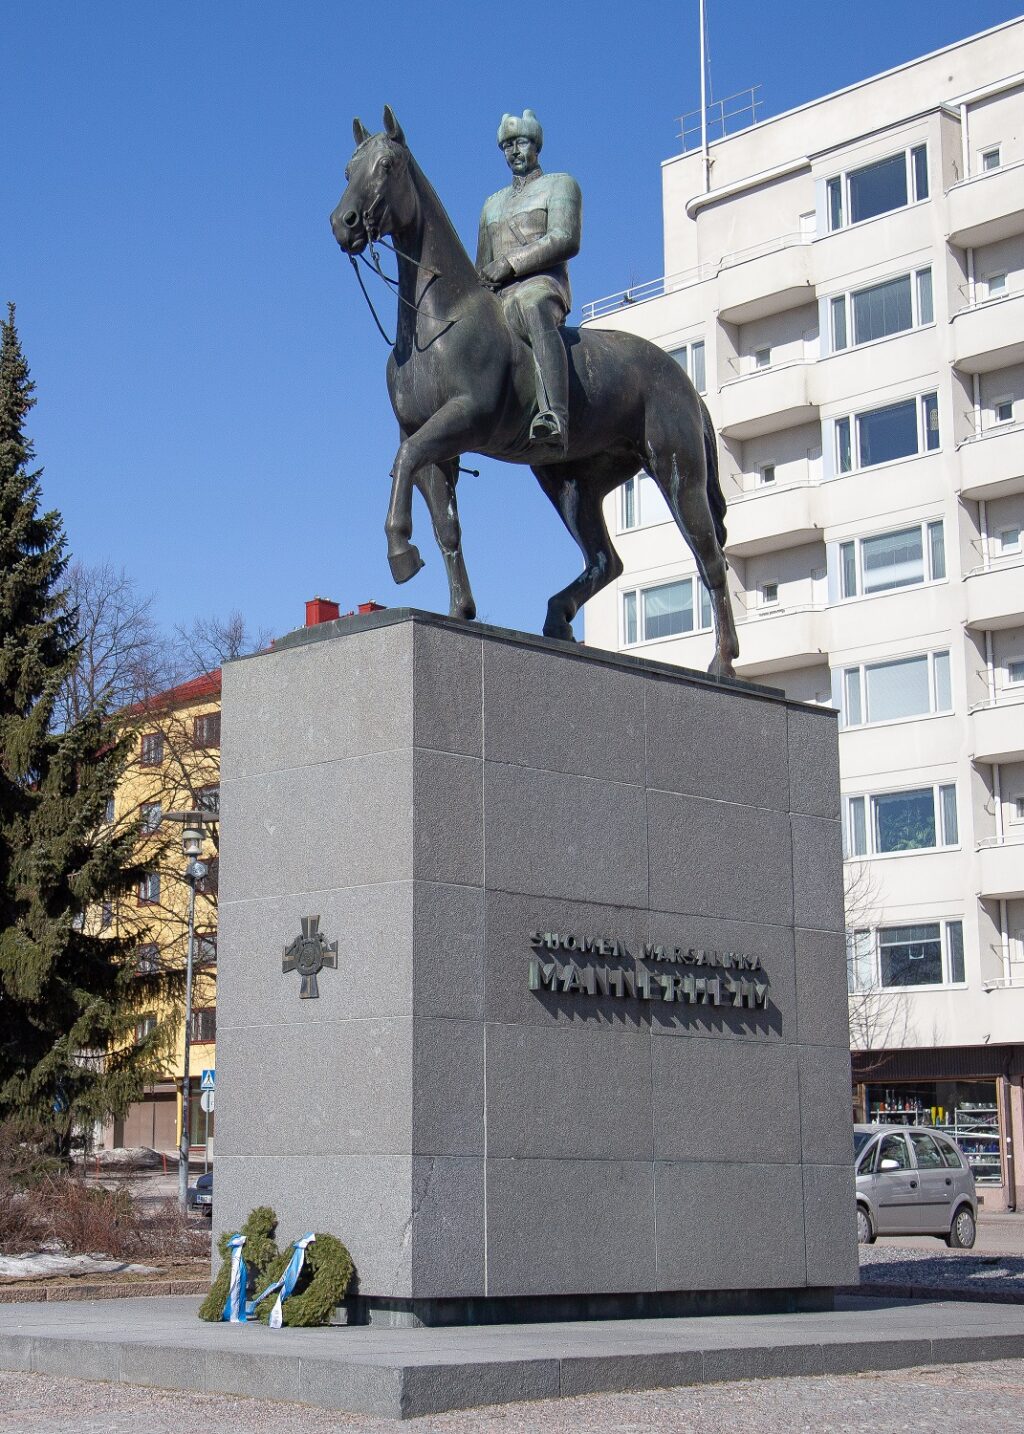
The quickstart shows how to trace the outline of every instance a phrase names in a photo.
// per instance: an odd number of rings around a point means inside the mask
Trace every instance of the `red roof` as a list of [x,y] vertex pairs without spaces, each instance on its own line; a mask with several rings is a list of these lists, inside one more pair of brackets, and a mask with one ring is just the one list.
[[212,671],[201,675],[177,686],[154,695],[134,704],[130,711],[136,712],[180,706],[186,706],[196,702],[219,698],[221,693],[221,669],[218,667]]

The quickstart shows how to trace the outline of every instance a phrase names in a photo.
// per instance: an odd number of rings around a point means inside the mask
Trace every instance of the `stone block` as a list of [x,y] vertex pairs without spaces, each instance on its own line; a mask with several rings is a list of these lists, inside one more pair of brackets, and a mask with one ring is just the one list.
[[488,1159],[486,1172],[488,1292],[491,1296],[647,1291],[659,1288],[656,1278],[653,1165],[648,1161],[514,1160]]
[[222,785],[246,776],[339,761],[350,757],[408,749],[413,739],[413,632],[411,623],[369,632],[352,631],[339,640],[314,642],[224,664],[222,676]]
[[797,929],[795,933],[797,1020],[797,1038],[801,1044],[812,1044],[849,1046],[850,1037],[845,938],[842,933]]
[[665,1290],[750,1289],[803,1286],[806,1281],[803,1199],[800,1165],[714,1162],[666,1162],[655,1165],[658,1244],[658,1288]]
[[221,897],[224,902],[337,888],[343,872],[347,886],[413,878],[412,798],[412,748],[241,778],[221,783],[226,795],[221,831],[230,830],[230,841],[221,842],[220,871]]
[[797,1047],[778,1043],[768,1044],[753,1040],[681,1040],[657,1036],[653,1037],[654,1158],[664,1161],[793,1164],[800,1161],[800,1112]]
[[486,882],[488,889],[644,908],[648,901],[648,859],[643,787],[490,762],[485,767],[484,825],[486,849]]
[[259,1389],[261,1398],[292,1403],[305,1402],[305,1390],[302,1382],[298,1352],[291,1358],[267,1358],[264,1351],[256,1346],[249,1350],[207,1349],[202,1374],[202,1382],[198,1387],[212,1393],[235,1394],[252,1398],[253,1389]]
[[431,814],[429,820],[413,821],[413,868],[416,879],[424,881],[479,886],[483,883],[483,764],[481,759],[417,748],[413,761],[413,811]]
[[789,778],[786,735],[787,707],[778,701],[697,684],[684,684],[656,674],[646,680],[647,736],[647,785],[654,789],[788,812],[789,808]]
[[802,1046],[799,1051],[800,1101],[803,1159],[812,1165],[843,1165],[853,1159],[850,1125],[851,1105],[851,1073],[849,1044],[840,1046]]
[[114,1382],[122,1380],[121,1344],[116,1339],[93,1339],[83,1336],[79,1330],[61,1339],[37,1337],[32,1340],[31,1368],[34,1373],[81,1379]]
[[414,624],[413,629],[413,674],[415,698],[413,710],[413,744],[417,747],[478,757],[482,757],[482,642],[478,632],[438,628],[428,624]]
[[[470,1021],[416,1017],[413,1026],[413,1043],[411,1141],[413,1154],[425,1156],[484,1156],[485,1032],[480,1020]],[[403,1076],[400,1068],[397,1072],[397,1087],[402,1090]]]
[[791,818],[793,855],[793,895],[796,927],[835,932],[843,931],[844,911],[842,876],[842,837],[840,821],[794,814]]
[[402,1415],[406,1418],[419,1417],[447,1410],[474,1408],[478,1406],[555,1398],[559,1396],[559,1361],[533,1359],[515,1360],[497,1359],[490,1362],[476,1362],[464,1365],[444,1364],[408,1364],[403,1368]]
[[298,1355],[299,1378],[302,1390],[302,1403],[317,1407],[327,1408],[397,1420],[407,1417],[403,1405],[403,1370],[400,1365],[331,1360],[314,1357],[301,1351]]
[[561,1360],[560,1396],[566,1398],[589,1394],[637,1391],[660,1388],[671,1388],[704,1383],[703,1353],[699,1350],[675,1351],[571,1356]]
[[782,813],[741,805],[650,790],[647,795],[650,862],[650,905],[654,910],[713,916],[762,924],[793,924],[792,866],[787,815]]
[[481,1018],[484,1010],[484,981],[485,901],[483,888],[417,881],[413,884],[412,949],[416,953],[413,968],[413,993],[416,1014],[424,1017]]
[[787,708],[788,732],[788,761],[790,777],[790,811],[833,819],[840,818],[840,792],[838,738],[838,720],[832,710],[789,704]]
[[485,757],[492,762],[640,786],[644,784],[644,685],[634,674],[592,659],[553,661],[550,652],[515,643],[487,642],[484,647]]
[[857,1285],[859,1278],[859,1261],[855,1219],[856,1201],[851,1149],[844,1163],[834,1166],[805,1164],[803,1173],[807,1283],[813,1286]]
[[487,1026],[486,1068],[488,1155],[491,1159],[652,1160],[651,1051],[649,1033],[607,1029],[498,1025]]
[[486,1237],[484,1160],[480,1158],[452,1158],[418,1155],[413,1159],[410,1240],[412,1253],[411,1284],[413,1296],[418,1299],[481,1297],[486,1294],[485,1245]]

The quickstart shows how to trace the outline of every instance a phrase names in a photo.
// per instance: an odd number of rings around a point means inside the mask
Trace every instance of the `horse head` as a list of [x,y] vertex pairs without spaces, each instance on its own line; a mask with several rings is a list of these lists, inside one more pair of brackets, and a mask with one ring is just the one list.
[[332,230],[340,247],[349,254],[358,254],[380,235],[399,233],[413,221],[416,208],[416,198],[410,174],[410,155],[402,129],[390,107],[385,105],[382,132],[371,135],[357,117],[353,122],[353,134],[357,147],[345,171],[347,186],[331,217]]

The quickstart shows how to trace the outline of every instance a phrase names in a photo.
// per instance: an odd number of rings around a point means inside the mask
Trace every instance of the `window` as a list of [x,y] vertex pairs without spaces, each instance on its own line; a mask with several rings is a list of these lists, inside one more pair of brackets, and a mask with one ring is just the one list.
[[1014,685],[1024,683],[1024,659],[1012,659],[1007,661],[1006,666],[1006,681],[1007,685]]
[[984,282],[985,297],[989,299],[1001,297],[1007,293],[1007,275],[1003,273],[988,275]]
[[1024,823],[1024,795],[1015,795],[1010,800],[1010,821],[1014,824]]
[[201,1008],[193,1010],[192,1017],[192,1041],[196,1043],[209,1043],[215,1041],[216,1033],[216,1008]]
[[937,394],[932,393],[834,420],[836,469],[843,473],[891,462],[923,452],[939,449],[939,437]]
[[918,923],[847,932],[848,981],[850,992],[884,989],[963,984],[965,976],[962,923],[958,919],[941,922]]
[[954,783],[887,793],[847,797],[845,803],[845,848],[847,857],[875,856],[954,846],[958,843],[956,789]]
[[[623,596],[623,640],[625,646],[712,628],[710,600],[699,578],[688,577],[668,584],[625,592]],[[697,604],[695,612],[695,589]]]
[[945,1162],[936,1141],[926,1132],[910,1131],[909,1137],[916,1156],[918,1169],[945,1169]]
[[1001,168],[1001,148],[997,145],[981,151],[979,156],[982,171],[987,172]]
[[621,505],[620,524],[623,529],[627,530],[638,526],[637,509],[637,495],[638,479],[634,477],[628,480],[622,485],[621,494]]
[[141,804],[140,811],[140,825],[143,833],[152,833],[158,830],[162,823],[163,818],[162,805],[158,803]]
[[620,507],[619,514],[620,530],[625,531],[672,520],[664,498],[656,482],[647,473],[639,473],[622,485],[620,492]]
[[114,796],[107,799],[105,807],[104,820],[107,824],[112,824],[115,820],[116,805]]
[[669,351],[670,355],[683,369],[688,375],[697,391],[702,394],[706,393],[706,375],[705,344],[702,339]]
[[144,733],[141,739],[141,766],[158,766],[162,764],[164,759],[164,738],[162,732]]
[[136,972],[140,975],[146,975],[156,973],[160,968],[160,959],[158,946],[152,943],[146,943],[139,947],[136,954]]
[[194,717],[193,736],[194,746],[201,749],[218,748],[220,744],[221,716],[220,712],[214,712]]
[[1014,418],[1013,399],[1010,397],[993,400],[994,423],[999,424],[1012,423]]
[[1007,556],[1019,553],[1021,549],[1021,531],[1019,523],[998,531],[998,542],[1000,556]]
[[946,575],[943,523],[938,521],[860,539],[844,541],[838,545],[839,593],[843,600],[943,579]]
[[777,605],[779,598],[779,586],[777,582],[767,582],[762,585],[760,591],[761,606]]
[[216,965],[217,953],[217,931],[197,931],[195,935],[194,964],[198,967],[210,967]]
[[765,347],[755,351],[753,356],[755,369],[759,370],[769,368],[771,364],[771,351],[770,347]]
[[832,351],[846,349],[852,328],[852,343],[857,346],[933,322],[932,276],[930,267],[844,295],[838,296],[830,300]]
[[148,1014],[141,1017],[136,1025],[135,1035],[137,1044],[140,1044],[153,1034],[157,1024],[156,1015]]
[[929,190],[926,145],[921,145],[852,170],[826,181],[826,204],[830,232],[928,198]]
[[215,856],[207,862],[207,872],[206,876],[196,881],[195,888],[197,893],[205,895],[216,895],[219,888],[219,859]]
[[100,916],[100,926],[101,932],[109,929],[113,922],[113,904],[109,901],[105,901],[101,903]]
[[762,485],[774,484],[776,480],[776,464],[764,464],[760,469],[760,481]]
[[848,668],[842,671],[837,696],[844,728],[952,711],[948,650]]
[[212,784],[199,789],[196,793],[196,803],[198,810],[217,815],[220,810],[220,791],[219,784]]
[[138,904],[157,904],[160,899],[160,874],[153,872],[145,875],[138,884]]

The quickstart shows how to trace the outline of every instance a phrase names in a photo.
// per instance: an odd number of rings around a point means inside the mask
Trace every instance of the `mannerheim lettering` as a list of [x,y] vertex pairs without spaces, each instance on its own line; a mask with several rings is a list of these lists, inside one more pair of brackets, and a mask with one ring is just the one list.
[[766,981],[725,974],[702,976],[689,972],[684,975],[670,972],[658,973],[642,968],[630,969],[595,966],[579,966],[573,961],[564,964],[556,960],[546,962],[534,955],[529,965],[529,989],[556,993],[656,1000],[672,1003],[718,1006],[729,1004],[752,1009],[764,1008],[767,1004],[769,986]]
[[[763,970],[760,958],[735,952],[724,952],[651,943],[645,943],[642,949],[642,959],[646,961],[755,972]],[[632,954],[623,942],[617,939],[580,936],[574,933],[534,932],[530,936],[530,945],[536,951],[542,950],[609,958],[629,959]]]

